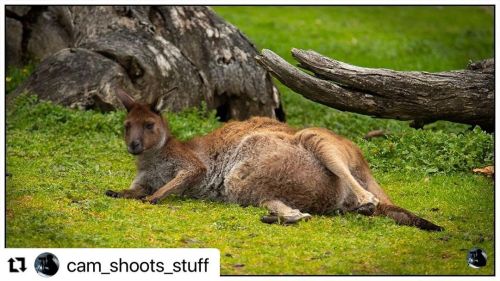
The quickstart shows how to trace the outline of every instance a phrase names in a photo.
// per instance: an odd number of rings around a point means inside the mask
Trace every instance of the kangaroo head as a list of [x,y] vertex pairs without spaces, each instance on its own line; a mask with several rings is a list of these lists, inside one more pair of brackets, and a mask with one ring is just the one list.
[[161,148],[166,143],[167,139],[171,136],[166,122],[162,117],[160,112],[161,102],[161,96],[150,104],[140,103],[136,102],[132,97],[120,89],[117,89],[117,96],[127,110],[128,113],[124,122],[125,132],[125,141],[127,145],[129,153],[136,155],[142,154],[144,152]]

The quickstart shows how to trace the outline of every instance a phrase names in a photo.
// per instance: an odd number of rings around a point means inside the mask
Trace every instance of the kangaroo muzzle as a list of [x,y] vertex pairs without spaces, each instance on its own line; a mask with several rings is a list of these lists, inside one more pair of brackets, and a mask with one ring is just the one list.
[[142,142],[138,140],[133,140],[135,141],[130,142],[128,146],[128,150],[130,154],[136,155],[141,154],[144,150],[144,148]]

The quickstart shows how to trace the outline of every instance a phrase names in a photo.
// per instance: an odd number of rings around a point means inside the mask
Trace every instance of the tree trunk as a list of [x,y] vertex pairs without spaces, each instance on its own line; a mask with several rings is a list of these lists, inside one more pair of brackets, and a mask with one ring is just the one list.
[[262,55],[257,58],[259,62],[279,80],[287,86],[307,98],[340,110],[359,113],[377,117],[405,120],[413,120],[413,127],[421,127],[425,124],[440,120],[444,120],[473,125],[478,125],[486,131],[494,131],[494,60],[492,59],[470,64],[466,70],[433,73],[423,72],[365,68],[351,65],[325,57],[313,51],[308,51],[292,49],[292,54],[301,67],[313,72],[315,76],[310,75],[297,69],[269,50],[263,50]]
[[279,93],[272,83],[271,76],[254,60],[257,53],[253,44],[233,26],[225,22],[208,7],[176,6],[34,6],[29,8],[17,6],[7,6],[7,16],[12,26],[18,21],[17,28],[7,29],[7,36],[14,36],[15,30],[23,30],[15,44],[7,48],[8,57],[13,58],[8,63],[25,62],[28,58],[43,59],[34,72],[8,99],[23,92],[31,92],[44,99],[75,108],[109,110],[122,106],[114,95],[114,89],[119,85],[138,99],[147,102],[175,87],[178,88],[164,97],[166,109],[177,111],[187,107],[198,106],[205,101],[209,109],[216,109],[221,120],[244,119],[256,115],[275,117],[282,120],[284,116],[280,106]]

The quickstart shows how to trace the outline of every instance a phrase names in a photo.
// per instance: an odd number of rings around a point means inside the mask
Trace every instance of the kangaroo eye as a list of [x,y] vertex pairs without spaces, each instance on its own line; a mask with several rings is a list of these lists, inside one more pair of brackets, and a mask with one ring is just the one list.
[[146,123],[145,126],[146,129],[152,130],[154,127],[154,123]]
[[131,125],[129,122],[126,122],[124,125],[124,126],[126,130],[130,129]]

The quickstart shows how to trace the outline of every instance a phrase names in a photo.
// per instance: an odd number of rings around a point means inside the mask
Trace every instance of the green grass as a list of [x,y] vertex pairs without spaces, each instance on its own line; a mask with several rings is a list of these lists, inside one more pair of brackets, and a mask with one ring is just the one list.
[[390,68],[400,70],[414,70],[437,71],[464,68],[468,61],[493,57],[493,9],[462,7],[275,7],[268,7],[214,7],[215,11],[225,19],[235,25],[253,40],[259,50],[265,48],[272,50],[289,61],[293,61],[290,52],[291,48],[311,49],[330,57],[361,66]]
[[[264,209],[173,197],[167,198],[159,207],[134,201],[104,197],[104,190],[126,188],[135,176],[134,158],[127,153],[122,138],[123,112],[103,113],[74,111],[23,95],[9,106],[7,118],[7,171],[13,175],[7,178],[7,247],[213,247],[221,250],[221,274],[493,274],[495,258],[494,247],[494,192],[492,179],[470,173],[472,168],[493,164],[493,136],[468,126],[442,122],[429,125],[423,130],[410,129],[407,122],[383,120],[337,111],[311,102],[279,85],[289,123],[295,127],[314,126],[327,127],[354,140],[365,153],[377,178],[394,202],[444,227],[443,233],[428,233],[415,228],[398,226],[388,219],[351,214],[331,217],[317,216],[309,222],[287,227],[259,223],[259,217],[266,213]],[[290,60],[290,47],[309,48],[353,64],[401,69],[442,70],[460,68],[470,59],[484,58],[492,55],[492,15],[489,10],[477,8],[421,8],[333,7],[329,8],[217,7],[216,11],[245,32],[258,46],[271,49]],[[206,133],[221,125],[211,111],[191,109],[178,114],[167,113],[174,134],[183,139]],[[480,247],[488,253],[488,265],[481,269],[470,269],[464,260],[471,247]],[[389,136],[366,141],[361,138],[367,131],[380,128],[392,131]],[[22,81],[17,71],[10,71],[11,81]]]

